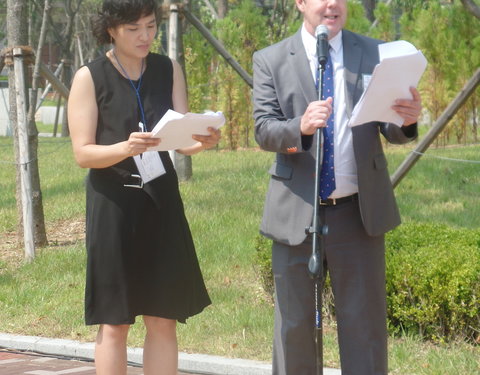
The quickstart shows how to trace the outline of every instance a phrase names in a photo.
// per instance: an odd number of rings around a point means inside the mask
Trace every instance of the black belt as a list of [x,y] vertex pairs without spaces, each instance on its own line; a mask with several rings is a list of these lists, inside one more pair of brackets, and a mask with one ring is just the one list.
[[335,206],[344,203],[348,202],[355,201],[358,199],[358,193],[352,195],[340,198],[324,199],[319,198],[319,205],[322,206]]
[[132,188],[136,188],[143,189],[144,183],[140,175],[131,172],[125,169],[117,167],[108,167],[110,168],[98,169],[91,169],[90,174],[99,178],[107,179],[115,183],[125,187]]
[[139,189],[143,188],[144,184],[143,180],[141,176],[137,174],[132,174],[129,176],[125,176],[124,178],[124,182],[123,186],[126,187],[135,188],[139,188]]

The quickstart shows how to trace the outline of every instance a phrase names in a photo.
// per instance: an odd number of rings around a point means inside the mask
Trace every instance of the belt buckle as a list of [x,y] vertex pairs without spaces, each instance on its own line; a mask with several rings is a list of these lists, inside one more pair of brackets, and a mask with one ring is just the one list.
[[335,206],[337,204],[336,199],[337,198],[329,198],[325,199],[319,198],[319,205],[324,206]]
[[142,189],[144,185],[144,184],[143,180],[141,176],[137,174],[131,174],[131,176],[130,177],[139,179],[137,184],[126,184],[122,185],[125,187],[137,188]]

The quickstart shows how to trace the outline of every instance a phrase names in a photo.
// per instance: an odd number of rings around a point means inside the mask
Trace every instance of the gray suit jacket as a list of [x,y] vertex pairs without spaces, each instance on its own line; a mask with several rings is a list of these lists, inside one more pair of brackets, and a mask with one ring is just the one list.
[[[276,241],[290,245],[298,245],[306,239],[305,228],[311,225],[313,214],[315,158],[314,136],[302,136],[300,132],[300,121],[309,103],[318,99],[299,29],[296,34],[276,44],[256,52],[253,56],[254,80],[253,98],[254,102],[255,138],[262,149],[276,153],[276,159],[269,172],[271,177],[266,199],[263,218],[260,230],[262,234]],[[415,138],[417,134],[416,126],[409,127],[408,131],[404,131],[396,125],[376,122],[373,122],[352,128],[353,147],[357,166],[359,195],[359,200],[363,223],[368,234],[372,236],[380,235],[392,229],[400,223],[400,219],[379,134],[382,133],[389,142],[398,144],[407,142]],[[343,30],[343,46],[345,73],[346,109],[349,118],[354,106],[364,91],[362,75],[371,74],[378,61],[378,45],[380,41]]]

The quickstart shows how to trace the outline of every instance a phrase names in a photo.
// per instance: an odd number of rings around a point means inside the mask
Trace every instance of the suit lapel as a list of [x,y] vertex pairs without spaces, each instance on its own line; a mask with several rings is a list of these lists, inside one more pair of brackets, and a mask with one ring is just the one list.
[[344,72],[346,96],[346,108],[348,117],[350,118],[353,110],[353,107],[355,103],[354,98],[359,98],[362,93],[357,91],[362,89],[358,87],[360,68],[363,54],[362,50],[355,39],[353,33],[343,29],[342,34],[344,67],[345,71]]
[[297,78],[297,82],[308,104],[309,103],[319,99],[312,76],[308,60],[302,40],[301,35],[301,29],[296,34],[294,34],[290,40],[288,62],[291,66],[291,70]]
[[[350,117],[355,103],[362,94],[362,87],[358,87],[359,81],[359,73],[363,56],[363,52],[353,34],[347,30],[343,30],[343,41],[344,65],[345,71],[344,75],[345,81],[346,99],[346,108],[348,117]],[[297,82],[308,104],[309,103],[318,99],[318,94],[312,79],[310,68],[301,36],[301,30],[299,30],[290,40],[288,57],[287,55],[288,62],[291,66],[293,74],[296,76]]]

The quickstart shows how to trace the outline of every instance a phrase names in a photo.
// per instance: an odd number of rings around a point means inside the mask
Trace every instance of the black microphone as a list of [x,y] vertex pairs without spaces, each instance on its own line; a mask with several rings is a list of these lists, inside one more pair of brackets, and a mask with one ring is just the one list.
[[318,25],[315,30],[315,35],[317,39],[317,54],[319,65],[324,69],[327,62],[329,48],[328,37],[329,31],[326,25]]

